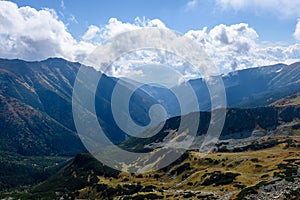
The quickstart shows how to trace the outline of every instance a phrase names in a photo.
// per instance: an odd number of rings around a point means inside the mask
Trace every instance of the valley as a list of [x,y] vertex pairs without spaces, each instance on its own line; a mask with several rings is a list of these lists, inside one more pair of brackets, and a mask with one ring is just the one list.
[[0,200],[189,200],[300,200],[300,0],[181,0],[133,1],[13,0],[0,0]]
[[[210,102],[202,78],[190,81],[198,95],[199,105],[202,106],[200,112],[180,116],[174,97],[162,88],[146,85],[138,89],[131,100],[130,105],[134,111],[131,116],[138,124],[147,124],[149,120],[148,111],[150,106],[159,102],[167,109],[168,119],[160,132],[154,136],[144,139],[128,136],[119,128],[114,120],[110,105],[112,91],[119,79],[103,75],[96,94],[96,110],[99,123],[105,127],[106,133],[113,143],[126,150],[137,152],[156,151],[183,133],[177,131],[181,116],[191,120],[199,113],[200,119],[196,137],[193,143],[179,159],[169,166],[152,173],[131,174],[112,169],[104,165],[88,154],[77,134],[72,115],[72,91],[77,72],[81,65],[54,57],[40,62],[0,59],[0,162],[1,166],[0,181],[0,198],[27,199],[145,199],[272,199],[276,198],[299,199],[299,186],[300,144],[300,103],[299,99],[300,85],[300,64],[285,65],[281,64],[238,71],[222,76],[227,94],[228,107],[226,111],[225,123],[219,139],[212,151],[207,153],[199,151],[211,119]],[[98,72],[93,69],[86,67],[89,76]],[[131,89],[124,87],[124,91]]]

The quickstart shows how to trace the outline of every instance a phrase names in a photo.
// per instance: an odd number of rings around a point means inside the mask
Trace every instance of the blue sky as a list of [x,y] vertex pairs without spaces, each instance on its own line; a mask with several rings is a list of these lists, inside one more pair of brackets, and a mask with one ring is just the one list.
[[[194,40],[204,49],[221,73],[226,73],[234,70],[280,63],[290,64],[300,60],[300,1],[294,0],[158,0],[129,0],[125,1],[117,0],[104,1],[100,0],[28,0],[0,1],[0,58],[17,58],[27,60],[41,60],[51,57],[61,57],[71,61],[82,61],[102,42],[120,33],[146,27],[157,27],[175,30]],[[111,74],[117,76],[121,74]]]
[[[14,0],[20,6],[26,6],[28,5],[37,9],[48,8],[54,9],[58,14],[61,20],[68,24],[68,28],[76,39],[83,35],[89,25],[93,24],[101,27],[106,24],[111,17],[115,17],[121,21],[133,23],[136,17],[144,17],[150,19],[158,18],[164,22],[166,26],[172,29],[183,33],[192,29],[201,29],[206,26],[210,29],[219,24],[225,24],[227,25],[241,23],[247,23],[256,30],[259,36],[259,40],[264,41],[292,43],[296,41],[293,35],[298,18],[297,14],[285,14],[278,10],[271,8],[260,8],[254,5],[244,9],[236,10],[232,8],[225,9],[216,0],[201,0],[195,1],[194,5],[189,7],[188,3],[194,1],[181,0],[153,0],[149,1],[143,0],[129,0],[125,1],[119,0],[112,0],[108,1],[98,0],[88,0],[84,1],[80,0],[53,0],[49,1],[43,0]],[[76,22],[69,19],[75,16]]]

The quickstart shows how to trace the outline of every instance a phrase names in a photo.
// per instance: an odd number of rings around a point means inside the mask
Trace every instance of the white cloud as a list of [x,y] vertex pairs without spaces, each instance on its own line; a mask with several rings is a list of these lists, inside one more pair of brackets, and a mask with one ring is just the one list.
[[94,44],[98,44],[106,40],[124,32],[135,30],[145,27],[150,27],[167,28],[164,23],[160,20],[159,19],[155,19],[149,20],[144,18],[142,19],[138,17],[134,19],[134,23],[123,22],[118,20],[117,18],[110,18],[107,24],[102,27],[99,27],[94,25],[90,25],[87,30],[82,37],[82,40],[90,42]]
[[[14,3],[6,1],[0,1],[0,57],[5,58],[17,58],[27,60],[41,60],[50,57],[62,57],[71,61],[82,61],[89,53],[93,51],[98,43],[123,32],[138,29],[142,27],[152,27],[167,28],[165,24],[159,19],[148,20],[144,18],[136,18],[133,23],[123,22],[115,18],[111,18],[105,26],[99,27],[91,24],[80,40],[74,39],[67,29],[67,25],[60,21],[54,10],[48,9],[37,10],[28,6],[24,7],[19,7]],[[300,44],[287,45],[263,43],[258,42],[258,35],[254,29],[245,23],[228,25],[221,24],[209,30],[205,26],[203,29],[187,31],[185,35],[199,43],[204,49],[219,69],[221,73],[225,73],[237,69],[273,64],[281,62],[288,63],[299,61],[300,55]],[[184,62],[162,52],[150,53],[138,52],[127,58],[137,65],[148,63],[165,63],[169,62],[172,66],[180,68],[186,75],[186,77],[191,77],[193,72],[186,69]],[[123,60],[121,60],[125,67],[123,71],[119,68],[112,69],[111,75],[121,76],[127,73],[130,65]],[[298,21],[294,35],[296,39],[300,40],[300,21]],[[244,1],[240,4],[236,3],[241,8]]]
[[149,20],[145,23],[144,27],[152,27],[163,28],[167,28],[163,22],[161,20],[157,19],[152,19],[154,20]]
[[195,30],[187,32],[185,35],[192,39],[196,39],[219,69],[222,74],[233,70],[259,66],[262,66],[279,63],[285,63],[289,64],[296,61],[299,61],[300,55],[300,44],[288,45],[280,45],[265,43],[260,43],[257,41],[259,36],[253,28],[248,26],[250,25],[243,23],[227,26],[223,24],[216,26],[209,31],[205,28],[201,30]]
[[95,38],[100,31],[100,28],[96,26],[92,25],[91,24],[88,28],[88,29],[82,37],[82,39],[86,41],[90,40],[95,39]]
[[300,41],[300,19],[299,19],[296,26],[295,30],[294,35],[295,38]]
[[[78,41],[68,32],[67,27],[58,17],[54,10],[45,8],[46,9],[37,10],[28,6],[24,7],[18,7],[15,3],[7,1],[0,1],[0,57],[7,58],[17,58],[27,60],[41,60],[50,57],[62,57],[71,61],[81,61],[96,48],[96,44],[125,31],[129,31],[143,27],[153,27],[166,28],[163,22],[158,19],[149,20],[136,18],[134,23],[124,23],[112,17],[104,27],[99,27],[91,25],[82,37],[82,40]],[[72,21],[76,20],[75,16]],[[61,1],[63,6],[63,1]]]
[[296,0],[216,0],[218,5],[219,5],[224,9],[232,8],[235,10],[248,10],[252,7],[256,12],[258,9],[262,10],[266,10],[271,12],[275,12],[280,14],[279,17],[299,17],[300,15],[299,9],[300,5],[300,1]]
[[191,39],[192,39],[200,43],[204,43],[204,41],[207,37],[207,32],[206,34],[207,28],[208,27],[205,27],[201,30],[189,30],[185,35]]
[[237,69],[248,67],[250,63],[245,63],[254,53],[253,53],[257,47],[256,41],[258,37],[258,35],[255,30],[244,23],[227,26],[222,24],[216,26],[207,32],[207,28],[198,31],[196,30],[190,31],[184,34],[192,39],[196,39],[204,49],[222,73]]
[[223,50],[236,52],[242,54],[248,53],[255,44],[255,41],[258,37],[258,35],[254,29],[249,27],[248,24],[242,23],[238,24],[236,24],[229,26],[227,26],[223,24],[216,26],[209,32],[210,40],[213,46],[220,48]]
[[[289,64],[293,62],[299,61],[300,55],[300,44],[288,45],[265,43],[258,42],[259,36],[255,30],[246,23],[240,23],[227,26],[223,24],[218,25],[209,30],[205,27],[199,30],[191,30],[185,33],[186,36],[197,42],[201,45],[208,55],[218,68],[220,73],[227,73],[234,70],[260,66],[263,66],[280,63],[284,63]],[[125,74],[129,74],[129,69],[148,63],[163,64],[168,64],[182,72],[186,78],[196,78],[191,75],[196,73],[186,68],[186,62],[171,56],[163,52],[150,53],[145,51],[132,54],[125,59],[118,61],[112,66],[112,70],[109,72],[111,75],[119,77]],[[112,33],[107,32],[108,35],[112,35]],[[118,21],[118,23],[123,24],[123,23]]]
[[100,33],[99,31],[98,37],[103,40],[116,36],[116,35],[124,32],[138,29],[144,27],[151,27],[166,28],[165,24],[160,20],[158,19],[149,20],[145,19],[146,18],[140,19],[138,16],[133,23],[125,23],[120,21],[116,18],[110,18],[108,22],[104,27],[100,28]]
[[69,60],[78,60],[91,51],[96,47],[92,44],[81,41],[77,42],[67,30],[66,24],[59,20],[54,10],[48,9],[37,10],[28,6],[19,8],[15,3],[4,1],[0,1],[0,53],[1,57],[10,58],[18,58],[28,60],[39,60],[51,57],[63,57]]

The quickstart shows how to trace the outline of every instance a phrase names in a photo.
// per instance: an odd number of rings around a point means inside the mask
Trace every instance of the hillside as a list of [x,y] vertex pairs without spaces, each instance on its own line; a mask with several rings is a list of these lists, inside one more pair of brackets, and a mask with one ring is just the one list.
[[[276,107],[272,106],[252,108],[233,108],[227,109],[227,115],[226,113],[225,123],[220,136],[219,140],[236,140],[241,143],[247,142],[249,140],[255,140],[263,136],[299,134],[300,120],[300,105],[296,105],[294,106],[286,106]],[[164,146],[168,142],[176,137],[180,137],[181,133],[177,132],[180,121],[180,117],[174,117],[166,121],[166,122],[161,131],[154,136],[146,139],[136,138],[130,138],[119,145],[123,148],[131,151],[140,152],[149,151],[153,148]],[[210,112],[199,112],[200,117],[199,126],[197,133],[197,136],[206,135],[210,120]],[[202,141],[201,136],[195,139],[195,143],[191,145],[190,149],[198,148]],[[192,120],[194,114],[192,113],[184,117]]]
[[[3,174],[0,174],[0,190],[12,188],[26,184],[34,184],[52,174],[42,170],[46,167],[50,168],[60,162],[64,162],[74,156],[78,153],[86,151],[77,134],[73,120],[72,109],[72,98],[73,86],[77,72],[81,64],[69,62],[65,60],[56,58],[52,58],[39,62],[28,62],[20,60],[12,60],[0,59],[0,160],[4,160],[0,168]],[[110,105],[110,96],[117,79],[111,78],[103,75],[101,81],[101,86],[98,90],[96,95],[97,101],[97,113],[99,113],[99,120],[107,129],[109,137],[114,141],[119,142],[124,140],[124,136],[113,120]],[[153,100],[142,92],[137,91],[135,95],[136,99],[133,105],[137,118],[147,115],[144,108],[149,104],[153,104]],[[35,156],[49,156],[53,158],[38,159],[40,164],[28,160],[35,160]],[[93,74],[100,73],[93,69],[86,67]],[[139,103],[142,98],[138,96],[141,95],[148,100]],[[8,168],[14,173],[6,173]],[[18,174],[22,175],[21,179],[17,178]],[[37,174],[39,178],[31,178]],[[10,155],[10,159],[6,160],[8,155]],[[24,170],[19,169],[25,166]]]
[[[39,62],[27,62],[20,60],[10,60],[0,59],[0,113],[1,121],[0,132],[1,136],[0,145],[0,149],[5,151],[7,150],[19,153],[25,155],[74,155],[85,150],[77,135],[73,120],[72,109],[72,97],[73,87],[77,72],[81,64],[69,62],[65,60],[56,58],[52,58]],[[118,80],[113,78],[102,75],[96,94],[96,111],[98,115],[100,123],[106,128],[108,137],[113,141],[118,143],[124,140],[125,135],[117,126],[113,118],[110,104],[112,91]],[[134,94],[132,105],[134,112],[133,116],[141,123],[145,123],[148,119],[147,108],[158,102],[141,90],[137,90]],[[86,77],[97,75],[98,72],[91,68],[85,66],[87,72]],[[123,91],[130,90],[124,86]]]
[[281,107],[284,106],[292,106],[299,105],[300,103],[300,93],[296,93],[298,94],[294,94],[278,100],[272,103],[271,106]]
[[76,134],[74,124],[72,120],[71,105],[72,85],[75,79],[76,72],[81,64],[76,63],[72,63],[59,59],[50,59],[43,62],[32,62],[30,63],[18,60],[0,60],[0,75],[1,79],[0,86],[0,96],[1,102],[0,106],[1,128],[0,126],[1,142],[0,147],[2,151],[10,151],[25,155],[72,155],[85,150]]
[[[299,171],[300,163],[300,153],[299,155],[300,142],[299,137],[286,137],[262,138],[254,144],[264,146],[261,150],[251,150],[239,152],[222,152],[222,150],[217,150],[216,152],[203,155],[196,151],[188,151],[177,161],[170,166],[153,173],[133,174],[122,173],[104,166],[88,154],[80,154],[71,162],[54,176],[33,188],[30,193],[21,193],[13,195],[8,193],[4,195],[9,196],[33,198],[53,199],[62,197],[66,198],[93,199],[195,199],[245,199],[262,197],[265,199],[274,199],[277,195],[281,199],[286,198],[291,199],[295,199],[299,198],[300,192],[300,175]],[[267,148],[269,144],[274,144]]]

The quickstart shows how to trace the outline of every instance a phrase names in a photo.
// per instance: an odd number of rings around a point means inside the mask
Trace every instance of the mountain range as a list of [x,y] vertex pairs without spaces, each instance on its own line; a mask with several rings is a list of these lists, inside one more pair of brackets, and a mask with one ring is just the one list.
[[[87,158],[78,155],[74,161],[70,161],[78,154],[86,151],[77,134],[72,115],[72,95],[74,82],[81,64],[67,61],[59,58],[50,58],[44,61],[34,62],[28,62],[20,60],[14,60],[0,59],[0,162],[1,166],[0,181],[0,189],[5,190],[39,183],[55,173],[64,166],[74,168],[74,170],[59,173],[70,173],[79,169],[82,164],[78,160]],[[232,141],[234,145],[219,145],[219,152],[236,152],[245,150],[248,138],[250,143],[255,139],[276,134],[282,135],[297,134],[299,129],[300,110],[298,100],[291,95],[300,94],[300,63],[295,63],[290,65],[280,64],[236,71],[222,76],[227,96],[228,109],[223,130],[220,139],[226,141]],[[160,103],[167,109],[168,119],[163,129],[155,136],[143,140],[126,135],[117,125],[114,120],[110,105],[112,92],[119,79],[102,74],[100,83],[95,96],[98,121],[105,128],[107,136],[116,144],[123,148],[133,151],[147,151],[151,148],[159,148],[163,145],[168,134],[165,130],[177,129],[181,113],[174,95],[165,89],[147,84],[135,91],[130,103],[132,111],[131,116],[138,124],[146,125],[149,121],[148,111],[152,104]],[[198,131],[198,136],[205,134],[210,120],[210,96],[204,79],[200,78],[188,81],[197,94],[201,118]],[[97,173],[101,176],[114,177],[120,173],[106,169],[108,176],[101,167]],[[89,67],[82,66],[92,74],[101,73]],[[80,187],[73,188],[72,192],[85,187],[87,183],[82,183]],[[131,88],[124,87],[125,92]],[[99,164],[91,164],[93,168]],[[88,157],[89,162],[95,162]],[[239,147],[238,143],[244,144]],[[189,150],[193,150],[194,146]]]
[[[1,102],[0,106],[1,114],[1,150],[7,150],[26,155],[45,154],[73,155],[83,151],[84,149],[76,133],[72,113],[72,91],[77,72],[81,64],[69,62],[65,60],[56,58],[52,58],[39,62],[28,62],[20,60],[0,59],[0,92]],[[248,108],[267,105],[283,97],[300,92],[300,62],[289,65],[280,64],[271,66],[254,68],[233,72],[223,77],[227,98],[228,107]],[[149,121],[148,110],[150,106],[159,102],[166,108],[169,118],[182,115],[178,109],[178,103],[173,95],[165,89],[153,86],[153,87],[145,85],[134,93],[131,104],[131,109],[135,111],[132,116],[138,123],[146,125]],[[96,110],[99,117],[99,122],[106,128],[108,137],[114,142],[119,143],[125,139],[125,133],[119,129],[113,118],[110,105],[112,91],[118,80],[117,78],[110,77],[103,75],[100,81],[96,96]],[[197,95],[201,111],[207,111],[210,107],[210,97],[204,79],[189,80]],[[91,73],[99,73],[90,67]]]

